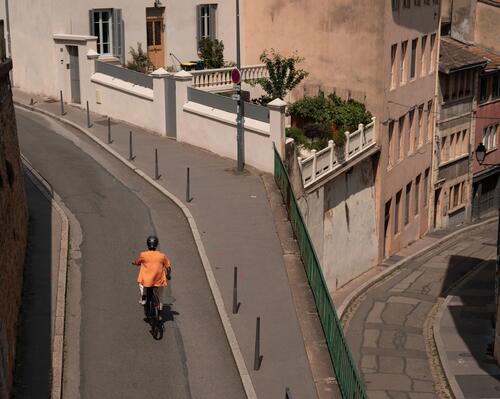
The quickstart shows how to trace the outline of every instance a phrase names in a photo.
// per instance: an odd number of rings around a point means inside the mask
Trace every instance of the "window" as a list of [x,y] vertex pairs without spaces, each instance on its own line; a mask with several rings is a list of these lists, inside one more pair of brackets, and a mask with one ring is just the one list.
[[202,4],[197,6],[197,22],[198,30],[197,35],[198,43],[202,38],[216,39],[216,16],[217,4]]
[[394,232],[395,234],[399,232],[399,214],[401,199],[402,192],[400,190],[396,195],[396,203],[394,211]]
[[497,136],[498,130],[500,125],[497,122],[497,124],[489,126],[483,129],[483,145],[486,147],[487,151],[494,150],[497,146]]
[[468,144],[467,129],[464,129],[462,132],[462,145],[461,154],[463,155],[468,154]]
[[396,73],[396,60],[397,48],[397,44],[393,44],[391,47],[391,55],[390,53],[391,59],[391,89],[395,88],[397,84]]
[[410,8],[411,6],[411,0],[403,0],[404,7],[406,8]]
[[424,107],[423,104],[418,107],[418,120],[416,130],[416,134],[415,139],[416,147],[420,146],[422,144],[423,130],[422,131],[423,123],[423,116],[424,110],[423,112]]
[[0,21],[0,62],[1,62],[5,59],[6,55],[5,37],[4,28],[4,22],[1,18]]
[[500,97],[500,74],[498,73],[493,76],[492,87],[492,98],[494,99]]
[[426,73],[427,68],[426,67],[426,52],[427,36],[423,36],[421,42],[421,76],[424,76]]
[[395,11],[399,10],[399,0],[392,0],[392,10]]
[[397,156],[397,160],[401,160],[403,157],[403,153],[404,149],[403,144],[403,136],[404,128],[405,118],[404,116],[400,118],[399,117],[398,135],[397,146],[397,150],[396,152]]
[[112,55],[120,58],[123,64],[124,63],[123,40],[121,9],[93,9],[89,11],[90,27],[90,34],[97,37],[97,52],[102,55]]
[[464,95],[466,96],[470,95],[471,91],[471,87],[473,84],[473,80],[474,72],[471,70],[469,70],[465,72],[465,82]]
[[404,220],[404,225],[407,225],[409,222],[410,206],[410,202],[411,188],[412,182],[408,183],[406,187],[405,197],[405,201]]
[[414,122],[415,110],[411,110],[410,112],[409,110],[409,116],[408,137],[408,153],[412,153],[413,152],[415,148],[414,141],[414,126],[415,126]]
[[430,43],[430,50],[429,48],[430,54],[430,65],[429,69],[430,73],[434,72],[435,68],[435,64],[434,66],[436,59],[435,55],[436,45],[436,34],[432,34],[431,36]]
[[433,133],[433,119],[434,121],[433,114],[433,104],[432,100],[428,102],[427,117],[427,135],[428,141],[431,141]]
[[463,71],[458,74],[458,80],[457,78],[458,84],[458,97],[461,98],[463,97],[464,93],[464,89],[466,77],[466,73],[467,72]]
[[429,168],[425,171],[424,175],[423,186],[422,194],[423,200],[423,206],[424,208],[427,207],[428,201],[428,188],[429,172]]
[[415,181],[414,203],[414,214],[417,215],[418,215],[419,211],[419,195],[421,175],[418,175]]
[[457,184],[452,187],[450,195],[450,208],[454,208],[458,207],[459,204],[460,184]]
[[461,204],[465,204],[466,200],[466,189],[465,182],[462,182],[461,185],[461,190],[460,188],[461,195],[460,202]]
[[401,54],[400,61],[400,81],[403,85],[406,81],[406,53],[408,42],[406,41],[402,43],[401,47],[401,51],[400,56]]
[[441,143],[441,162],[439,163],[443,163],[448,161],[448,147],[447,149],[448,141],[446,136],[442,138]]
[[456,145],[455,140],[455,134],[451,134],[450,136],[449,149],[449,158],[450,160],[455,158],[455,149]]
[[416,57],[417,49],[418,39],[413,39],[415,40],[412,40],[411,57],[410,72],[410,77],[411,79],[415,79],[416,75]]
[[394,140],[393,136],[394,130],[394,121],[390,121],[388,129],[389,146],[388,147],[389,151],[388,160],[388,167],[390,167],[393,165],[394,151]]
[[481,102],[485,102],[488,98],[487,88],[488,78],[486,77],[481,77],[480,80],[480,96],[479,101]]
[[420,6],[421,4],[421,0],[415,0],[414,3],[416,6]]
[[450,97],[453,101],[456,97],[456,76],[455,74],[451,74],[450,76],[449,74],[449,87]]

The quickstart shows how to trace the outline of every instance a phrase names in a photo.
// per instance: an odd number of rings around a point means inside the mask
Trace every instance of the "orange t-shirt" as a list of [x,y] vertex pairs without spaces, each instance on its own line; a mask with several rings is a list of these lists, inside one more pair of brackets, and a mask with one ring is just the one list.
[[145,287],[160,286],[166,286],[167,284],[165,269],[166,268],[170,267],[170,262],[166,255],[159,251],[143,251],[137,258],[136,263],[141,265],[137,281]]

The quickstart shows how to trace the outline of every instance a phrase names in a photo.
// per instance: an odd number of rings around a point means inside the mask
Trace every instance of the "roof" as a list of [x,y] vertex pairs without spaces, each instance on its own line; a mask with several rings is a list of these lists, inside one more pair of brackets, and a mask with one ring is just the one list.
[[447,74],[457,70],[468,68],[484,66],[488,61],[488,60],[470,50],[470,46],[453,39],[447,37],[445,38],[441,38],[440,49],[439,70]]
[[486,49],[476,45],[467,46],[467,50],[477,55],[482,57],[488,61],[488,63],[485,68],[485,72],[489,72],[494,71],[500,69],[500,54],[495,52],[491,50]]

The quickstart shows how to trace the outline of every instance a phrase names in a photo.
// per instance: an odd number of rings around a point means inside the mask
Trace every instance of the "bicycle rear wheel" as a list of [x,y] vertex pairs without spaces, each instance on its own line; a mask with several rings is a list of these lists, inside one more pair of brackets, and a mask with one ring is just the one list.
[[157,340],[161,340],[163,336],[163,326],[159,316],[160,316],[160,312],[159,307],[155,306],[154,306],[151,319],[151,333],[154,339]]

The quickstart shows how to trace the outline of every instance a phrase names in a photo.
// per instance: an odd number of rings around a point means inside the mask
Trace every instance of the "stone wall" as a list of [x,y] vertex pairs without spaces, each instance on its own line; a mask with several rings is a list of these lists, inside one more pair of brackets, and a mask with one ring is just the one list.
[[15,351],[17,332],[16,327],[20,310],[23,276],[27,242],[28,214],[22,174],[16,124],[9,74],[12,65],[10,60],[0,64],[0,247],[2,256],[0,260],[0,398],[7,398],[11,387],[15,361]]

